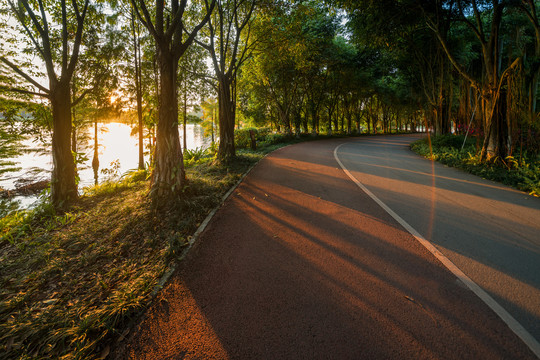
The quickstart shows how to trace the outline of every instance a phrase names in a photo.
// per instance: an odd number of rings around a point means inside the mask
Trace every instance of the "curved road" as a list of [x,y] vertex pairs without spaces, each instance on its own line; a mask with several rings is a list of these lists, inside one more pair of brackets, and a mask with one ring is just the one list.
[[[417,240],[418,236],[426,239],[501,306],[531,337],[533,349],[540,334],[540,200],[502,186],[435,164],[411,153],[407,146],[415,136],[392,136],[309,142],[283,148],[263,159],[232,194],[215,216],[129,340],[119,358],[142,359],[462,359],[534,359],[535,355],[502,319]],[[402,222],[419,233],[416,237],[403,227]],[[380,202],[386,204],[393,216],[380,206]],[[367,194],[355,182],[366,188]]]

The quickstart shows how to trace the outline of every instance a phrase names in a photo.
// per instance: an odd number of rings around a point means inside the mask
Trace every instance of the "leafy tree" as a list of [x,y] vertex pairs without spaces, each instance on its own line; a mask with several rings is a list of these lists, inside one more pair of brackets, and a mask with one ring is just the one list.
[[[16,3],[12,0],[2,4],[2,13],[10,15],[18,21],[18,25],[14,27],[18,36],[10,37],[13,33],[2,32],[2,36],[5,41],[17,44],[23,49],[23,53],[37,56],[43,61],[48,79],[48,87],[41,83],[28,62],[17,58],[15,53],[3,53],[0,58],[4,70],[9,70],[17,80],[6,86],[12,91],[29,94],[47,99],[51,105],[53,126],[52,143],[53,165],[51,184],[51,201],[57,208],[78,197],[75,176],[75,165],[71,149],[71,84],[78,61],[83,38],[85,21],[89,7],[89,0],[73,1],[69,4],[64,0],[53,2],[20,0]],[[22,83],[29,85],[23,88]]]
[[218,121],[216,121],[218,116],[219,105],[216,99],[209,98],[204,100],[201,105],[203,113],[203,121],[201,124],[204,130],[205,137],[206,136],[210,135],[212,144],[216,143],[215,142],[215,135],[217,125]]
[[475,76],[458,60],[448,44],[448,40],[444,38],[435,20],[428,16],[427,19],[428,25],[434,32],[441,44],[448,58],[456,70],[476,89],[482,94],[482,108],[485,125],[485,136],[481,158],[486,160],[497,159],[504,159],[510,152],[509,144],[506,140],[512,135],[508,133],[508,127],[506,89],[502,87],[508,77],[519,65],[517,59],[505,69],[502,69],[501,30],[505,9],[510,6],[510,2],[494,0],[487,2],[473,0],[469,1],[457,0],[446,3],[444,9],[453,13],[455,20],[464,23],[474,35],[480,48],[483,73],[482,80]]
[[183,126],[183,148],[187,150],[187,124],[189,119],[188,108],[195,109],[197,106],[196,102],[208,92],[205,82],[209,76],[206,71],[205,54],[205,50],[199,46],[193,44],[180,59],[179,66],[178,80],[179,88],[179,94],[182,112]]
[[256,2],[255,0],[217,0],[216,10],[208,23],[208,44],[200,43],[203,47],[209,51],[212,61],[215,75],[217,79],[218,90],[220,142],[217,155],[219,160],[226,161],[235,156],[234,132],[236,112],[236,82],[239,69],[249,55],[255,42],[250,42],[252,18]]
[[540,23],[538,15],[540,11],[540,4],[532,0],[522,0],[520,3],[520,9],[526,16],[532,26],[534,33],[534,45],[533,56],[529,56],[529,79],[527,88],[528,94],[527,104],[528,108],[528,113],[530,124],[538,124],[539,117],[537,112],[538,94],[538,84],[540,80]]
[[[193,42],[197,34],[209,19],[215,4],[215,0],[210,4],[205,0],[204,10],[198,8],[198,3],[193,3],[193,8],[189,8],[187,1],[172,0],[168,2],[156,0],[154,8],[149,9],[145,0],[130,0],[139,19],[144,25],[156,42],[156,58],[159,71],[159,86],[158,97],[159,101],[157,131],[152,178],[152,197],[158,204],[170,199],[170,194],[179,194],[185,182],[185,173],[183,161],[183,156],[179,140],[178,121],[177,72],[179,60]],[[187,29],[185,18],[191,11],[197,13],[200,9],[202,17],[194,27]]]

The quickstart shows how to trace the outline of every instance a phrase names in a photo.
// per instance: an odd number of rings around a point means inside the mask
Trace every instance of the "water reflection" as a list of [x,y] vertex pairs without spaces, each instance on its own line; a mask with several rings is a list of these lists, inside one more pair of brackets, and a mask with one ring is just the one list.
[[[98,147],[99,161],[98,182],[102,182],[112,175],[120,175],[130,170],[138,167],[138,135],[131,136],[132,128],[127,124],[110,122],[112,123],[98,123]],[[31,139],[25,139],[22,144],[30,150],[17,157],[5,160],[17,162],[20,170],[0,175],[0,188],[7,189],[14,189],[18,181],[25,179],[37,181],[50,178],[52,163],[50,149],[42,149]],[[80,177],[79,190],[94,184],[94,172],[92,168],[92,160],[94,156],[94,131],[93,126],[85,130],[87,133],[83,142],[79,144],[77,151],[81,153],[83,162],[78,165],[78,173]],[[211,140],[203,136],[203,130],[199,125],[187,124],[187,146],[189,150],[199,147],[206,148],[210,146]],[[20,202],[22,207],[28,207],[36,200],[36,196],[19,196],[15,198]],[[183,132],[180,127],[180,140],[183,145]],[[146,162],[150,159],[147,150],[144,157]],[[145,139],[145,150],[149,140]]]

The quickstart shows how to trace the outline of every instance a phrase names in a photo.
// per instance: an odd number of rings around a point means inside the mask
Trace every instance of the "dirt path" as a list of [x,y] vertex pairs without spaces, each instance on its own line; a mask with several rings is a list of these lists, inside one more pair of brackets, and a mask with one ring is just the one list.
[[119,358],[134,359],[468,359],[531,358],[535,357],[493,312],[461,284],[387,214],[356,186],[340,169],[333,156],[334,148],[348,139],[303,143],[278,150],[260,162],[220,209],[170,282],[162,292],[130,340],[125,354]]

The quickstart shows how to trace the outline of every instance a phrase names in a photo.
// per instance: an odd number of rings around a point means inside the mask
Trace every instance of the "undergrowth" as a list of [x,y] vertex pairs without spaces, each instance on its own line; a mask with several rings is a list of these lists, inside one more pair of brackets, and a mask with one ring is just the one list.
[[32,210],[15,212],[0,219],[0,359],[34,359],[51,358],[74,359],[94,359],[104,357],[115,342],[123,339],[128,322],[148,305],[152,291],[167,268],[187,244],[187,240],[211,210],[219,204],[223,195],[261,155],[262,153],[239,154],[237,160],[227,165],[211,164],[208,154],[199,156],[199,161],[192,161],[186,166],[187,184],[178,199],[166,207],[156,210],[148,197],[149,182],[147,172],[138,171],[116,182],[109,182],[87,190],[78,203],[68,212],[61,214],[45,203]]
[[443,135],[439,136],[433,136],[416,141],[411,145],[411,149],[421,155],[449,166],[460,168],[468,172],[482,177],[483,178],[500,182],[526,192],[534,196],[540,196],[540,160],[538,155],[531,155],[526,153],[519,157],[509,156],[499,161],[493,161],[489,163],[481,162],[479,148],[477,140],[473,138],[468,139],[463,149],[461,149],[464,140],[464,136],[458,135]]

